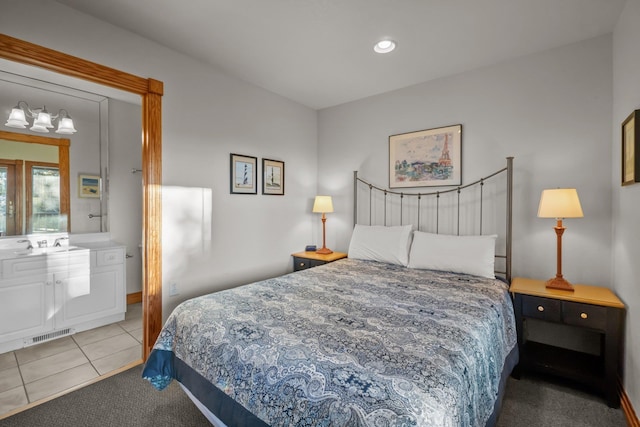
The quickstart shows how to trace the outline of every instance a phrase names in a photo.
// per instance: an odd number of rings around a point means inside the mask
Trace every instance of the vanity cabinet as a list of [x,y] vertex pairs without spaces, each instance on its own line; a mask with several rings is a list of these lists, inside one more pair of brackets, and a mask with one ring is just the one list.
[[125,260],[125,247],[110,245],[88,248],[77,247],[72,250],[31,255],[0,257],[0,353],[6,352],[48,340],[124,320],[126,309]]
[[[89,268],[89,249],[79,249],[71,251],[12,257],[0,260],[0,353],[57,337],[55,332],[65,327],[61,316],[62,301],[70,295],[88,292]],[[66,331],[58,334],[64,335]]]

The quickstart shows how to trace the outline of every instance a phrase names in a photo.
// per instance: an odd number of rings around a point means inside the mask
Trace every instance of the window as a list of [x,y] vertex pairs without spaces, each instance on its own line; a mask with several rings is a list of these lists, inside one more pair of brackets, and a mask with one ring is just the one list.
[[57,164],[37,162],[25,162],[26,190],[27,233],[38,233],[61,232],[67,231],[67,224],[68,212],[64,212],[61,206],[66,206],[61,202],[60,179],[60,171]]

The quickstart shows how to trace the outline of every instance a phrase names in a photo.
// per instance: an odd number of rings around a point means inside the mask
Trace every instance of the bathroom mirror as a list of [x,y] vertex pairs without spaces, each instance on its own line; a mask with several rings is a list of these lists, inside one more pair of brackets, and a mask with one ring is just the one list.
[[[105,177],[100,181],[106,183],[108,178],[108,147],[109,99],[106,95],[75,88],[72,81],[57,83],[53,77],[44,75],[34,68],[2,60],[0,66],[0,130],[10,136],[0,139],[0,165],[3,160],[6,165],[0,168],[0,236],[61,232],[86,233],[109,231],[108,191],[101,192],[103,197],[93,198],[79,198],[78,175],[83,174]],[[63,109],[69,113],[78,132],[71,135],[61,135],[53,132],[39,133],[30,130],[31,123],[24,128],[7,127],[5,123],[12,108],[21,101],[26,102],[31,109],[46,107],[51,114]],[[59,170],[58,154],[62,154],[63,170]],[[14,167],[5,163],[18,162]]]

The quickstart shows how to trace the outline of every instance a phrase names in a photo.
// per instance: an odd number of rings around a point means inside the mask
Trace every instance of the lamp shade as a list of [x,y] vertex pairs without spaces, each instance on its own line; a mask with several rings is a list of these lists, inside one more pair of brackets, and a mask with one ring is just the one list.
[[541,197],[537,216],[541,218],[579,218],[584,216],[576,189],[570,188],[561,188],[557,189],[547,189],[543,190]]
[[332,200],[331,196],[316,196],[314,203],[312,213],[328,213],[333,212],[333,207]]
[[59,118],[58,130],[57,128],[56,133],[61,134],[73,134],[77,132],[77,131],[74,127],[73,120],[69,117]]
[[25,128],[28,123],[26,120],[25,113],[22,109],[17,106],[12,109],[12,110],[8,119],[5,125],[9,127],[18,128]]
[[50,114],[44,109],[38,113],[34,121],[33,127],[34,126],[48,128],[53,128],[52,121],[51,123],[52,118]]

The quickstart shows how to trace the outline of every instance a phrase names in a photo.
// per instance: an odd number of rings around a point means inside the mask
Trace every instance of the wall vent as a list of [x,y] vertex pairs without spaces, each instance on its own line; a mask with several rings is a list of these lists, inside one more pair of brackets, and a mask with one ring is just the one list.
[[24,340],[24,345],[27,346],[37,344],[57,338],[68,335],[74,332],[71,328],[67,328],[62,330],[54,331],[49,333],[34,337],[28,338]]

